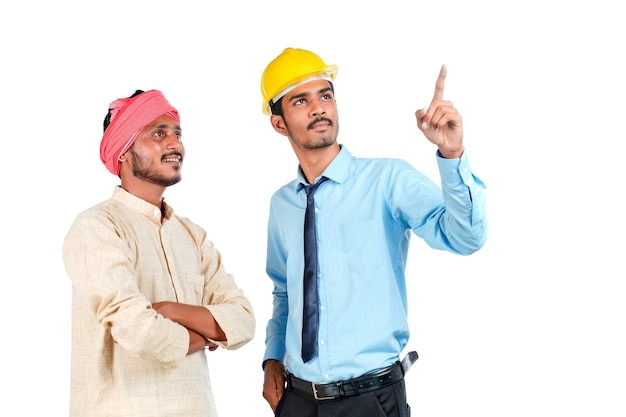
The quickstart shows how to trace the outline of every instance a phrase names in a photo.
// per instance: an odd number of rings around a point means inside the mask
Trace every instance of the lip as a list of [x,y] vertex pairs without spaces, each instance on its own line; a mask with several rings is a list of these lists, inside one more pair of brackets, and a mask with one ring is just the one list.
[[171,156],[164,157],[162,160],[162,162],[167,163],[182,163],[183,158],[182,157],[181,155],[169,155]]
[[313,130],[317,130],[324,129],[330,126],[331,124],[327,121],[318,121],[311,125],[310,124],[310,129]]

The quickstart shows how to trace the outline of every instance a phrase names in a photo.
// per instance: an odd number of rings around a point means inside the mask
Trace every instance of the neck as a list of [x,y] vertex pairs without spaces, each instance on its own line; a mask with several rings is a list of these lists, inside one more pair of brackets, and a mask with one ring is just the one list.
[[340,146],[336,143],[325,148],[309,149],[294,149],[302,171],[308,183],[313,184],[316,178],[320,176],[337,155],[340,150]]

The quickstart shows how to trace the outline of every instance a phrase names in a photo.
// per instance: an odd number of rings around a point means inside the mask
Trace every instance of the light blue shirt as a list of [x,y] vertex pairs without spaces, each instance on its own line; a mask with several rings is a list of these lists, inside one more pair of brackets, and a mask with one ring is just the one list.
[[487,226],[485,215],[485,185],[472,174],[465,152],[460,159],[437,158],[441,179],[441,188],[403,160],[384,158],[367,159],[354,157],[343,146],[341,151],[322,174],[330,179],[320,186],[315,195],[319,266],[318,280],[320,313],[318,357],[306,364],[301,359],[301,343],[304,257],[303,252],[303,227],[306,204],[305,179],[299,169],[297,179],[282,187],[272,196],[269,216],[266,270],[274,285],[273,314],[267,325],[265,359],[275,359],[284,362],[289,372],[302,379],[314,382],[329,382],[349,379],[395,363],[409,340],[405,270],[411,231],[433,248],[468,255],[481,248],[486,238]]

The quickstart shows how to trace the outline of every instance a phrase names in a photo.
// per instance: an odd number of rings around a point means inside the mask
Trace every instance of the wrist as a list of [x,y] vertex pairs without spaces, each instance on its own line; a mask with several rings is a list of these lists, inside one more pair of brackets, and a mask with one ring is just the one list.
[[455,159],[460,158],[463,154],[464,150],[463,146],[461,149],[457,150],[443,150],[439,147],[439,154],[442,158],[449,159]]

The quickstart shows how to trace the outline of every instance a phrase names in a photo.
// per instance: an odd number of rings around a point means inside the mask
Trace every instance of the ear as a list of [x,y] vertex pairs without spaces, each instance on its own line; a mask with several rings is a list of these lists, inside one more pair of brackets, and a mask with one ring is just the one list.
[[271,115],[270,117],[270,121],[275,131],[282,135],[287,136],[288,136],[288,132],[284,121],[283,116],[277,115]]
[[127,170],[131,168],[131,164],[129,161],[131,157],[128,151],[126,151],[126,152],[118,156],[119,166],[119,171],[118,175],[121,180],[124,176],[128,175],[123,173],[127,172]]
[[125,152],[125,153],[118,156],[118,160],[119,162],[123,162],[127,161],[127,153],[129,152]]

